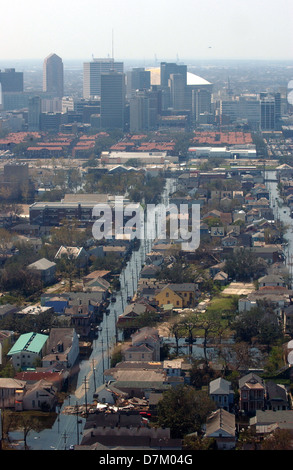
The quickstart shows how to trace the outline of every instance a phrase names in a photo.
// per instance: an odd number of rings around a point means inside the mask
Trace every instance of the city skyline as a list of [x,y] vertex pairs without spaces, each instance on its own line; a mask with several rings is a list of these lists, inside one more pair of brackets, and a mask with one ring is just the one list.
[[293,16],[293,6],[291,0],[279,0],[278,4],[272,0],[220,0],[199,1],[185,0],[179,4],[174,0],[144,1],[125,0],[122,11],[119,0],[110,0],[106,3],[89,0],[81,3],[74,0],[51,1],[46,11],[41,3],[34,0],[23,2],[12,0],[1,7],[1,16],[14,21],[3,21],[1,29],[2,42],[5,46],[0,55],[0,61],[44,58],[53,51],[64,60],[90,60],[94,57],[115,57],[116,60],[133,59],[165,61],[185,61],[192,58],[213,60],[220,59],[293,60],[293,34],[291,25]]

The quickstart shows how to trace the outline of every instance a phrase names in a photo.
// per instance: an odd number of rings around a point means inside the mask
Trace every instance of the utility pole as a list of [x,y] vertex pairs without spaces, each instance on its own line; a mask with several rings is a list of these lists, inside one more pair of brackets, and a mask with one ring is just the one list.
[[68,435],[67,437],[66,432],[66,430],[63,435],[64,443],[64,450],[66,450],[66,443]]
[[76,416],[77,420],[76,424],[77,428],[77,445],[79,445],[79,424],[80,422],[78,418],[78,412],[79,414],[78,407],[78,402],[76,402]]
[[103,380],[103,384],[104,382],[104,357],[103,342],[103,338],[101,338],[102,348],[102,364]]
[[85,410],[87,416],[87,380],[85,376],[84,380],[85,394]]
[[94,388],[96,391],[96,382],[95,373],[95,369],[94,365],[95,361],[96,360],[92,359],[93,374],[94,380]]

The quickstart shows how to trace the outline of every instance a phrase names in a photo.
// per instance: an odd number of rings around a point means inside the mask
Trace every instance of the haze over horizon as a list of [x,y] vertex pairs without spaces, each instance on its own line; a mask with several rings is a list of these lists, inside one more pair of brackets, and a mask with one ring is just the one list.
[[277,60],[288,61],[293,60],[293,2],[289,0],[279,0],[276,6],[275,0],[208,0],[204,2],[197,0],[182,0],[179,4],[174,0],[151,0],[145,1],[125,0],[121,10],[121,2],[117,0],[102,1],[88,0],[81,2],[74,0],[53,0],[44,7],[42,2],[35,0],[12,0],[1,6],[2,23],[0,36],[4,45],[0,55],[1,63],[5,61],[42,60],[53,51],[65,61],[88,61],[95,57],[113,57],[117,60],[147,61],[156,61],[221,60]]

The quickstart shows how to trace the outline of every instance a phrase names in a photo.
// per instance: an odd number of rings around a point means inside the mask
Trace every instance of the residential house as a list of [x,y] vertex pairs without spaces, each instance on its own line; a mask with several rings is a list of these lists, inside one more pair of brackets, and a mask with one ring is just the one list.
[[167,304],[172,304],[176,308],[186,308],[195,306],[196,295],[197,289],[197,285],[193,283],[184,283],[180,284],[169,284],[163,288],[156,294],[155,299],[159,307],[161,307]]
[[284,332],[290,335],[293,330],[293,305],[292,303],[288,303],[290,304],[286,306],[285,307],[282,311],[283,322]]
[[96,443],[101,444],[109,449],[131,450],[136,449],[150,449],[156,451],[166,450],[170,452],[172,450],[182,450],[182,443],[181,439],[172,439],[170,436],[170,428],[154,428],[139,425],[137,426],[95,427],[84,431],[81,443],[81,446],[91,446]]
[[76,332],[74,328],[51,328],[49,338],[46,347],[47,354],[42,358],[42,365],[44,368],[49,366],[56,362],[60,363],[66,369],[72,368],[76,363],[79,357],[79,339]]
[[140,362],[149,361],[153,361],[154,359],[154,350],[150,347],[145,344],[140,344],[142,345],[135,346],[131,346],[123,350],[123,360],[126,361],[142,361]]
[[282,287],[263,287],[260,289],[255,291],[248,294],[246,298],[240,298],[238,301],[238,309],[240,313],[246,311],[248,311],[252,308],[256,306],[258,301],[265,301],[273,305],[274,310],[280,318],[284,315],[284,311],[290,304],[291,300],[290,300],[293,293],[292,291]]
[[14,340],[14,334],[16,334],[12,331],[6,330],[0,330],[0,365],[3,364],[3,351],[4,349],[7,350],[7,348],[10,348]]
[[0,404],[1,408],[10,408],[17,411],[22,411],[22,399],[26,386],[26,382],[24,381],[13,378],[4,378],[0,377]]
[[243,210],[235,210],[233,211],[232,212],[232,217],[233,223],[239,220],[245,222],[246,220],[246,212]]
[[249,373],[239,379],[239,409],[243,411],[248,414],[253,413],[257,410],[262,410],[265,405],[265,386],[264,382],[258,375],[253,373]]
[[[130,360],[129,355],[133,355],[135,350],[137,355],[143,356],[146,355],[146,357],[141,357],[140,359],[136,359],[132,358],[132,360],[141,360],[159,361],[160,357],[161,339],[158,332],[155,328],[145,327],[140,329],[131,336],[132,340],[132,346],[125,351],[124,352],[126,359]],[[138,348],[141,348],[139,352],[138,354]]]
[[[0,321],[10,314],[14,314],[15,313],[19,310],[17,306],[9,304],[3,304],[5,305],[0,305]],[[1,322],[0,324],[1,326]]]
[[41,381],[39,380],[44,380],[52,384],[58,392],[65,391],[67,387],[67,382],[69,377],[70,371],[62,369],[58,370],[57,369],[55,361],[54,366],[54,370],[49,370],[46,368],[38,368],[32,371],[30,370],[20,372],[16,372],[15,379],[21,380],[25,382],[29,385],[35,384],[35,383]]
[[131,325],[133,321],[134,320],[138,319],[139,316],[149,312],[150,313],[157,313],[157,309],[144,300],[141,300],[134,302],[127,305],[124,310],[123,314],[119,315],[117,322],[117,327],[123,329],[123,328],[127,328],[129,324]]
[[210,236],[214,238],[218,238],[220,239],[224,237],[225,235],[225,230],[223,226],[214,226],[216,227],[211,227],[210,232]]
[[68,292],[60,294],[42,294],[41,299],[41,305],[53,307],[56,314],[67,315],[71,317],[71,327],[75,328],[79,334],[84,335],[82,336],[89,334],[92,321],[93,322],[99,320],[104,307],[104,292]]
[[127,398],[129,394],[122,392],[123,391],[117,389],[113,383],[109,383],[111,384],[103,384],[98,387],[95,391],[92,397],[100,403],[104,404],[115,405],[118,399],[121,398]]
[[266,287],[282,287],[286,288],[286,284],[283,278],[283,277],[277,275],[269,274],[258,279],[258,284],[260,289]]
[[229,281],[229,277],[228,274],[223,271],[219,271],[213,278],[213,281],[218,284],[222,286],[227,285]]
[[34,273],[36,275],[40,278],[44,285],[49,285],[55,282],[56,276],[56,263],[50,261],[45,258],[43,258],[39,260],[29,265],[28,265],[27,269]]
[[105,380],[113,381],[115,387],[123,392],[128,394],[129,397],[146,398],[147,400],[151,392],[162,392],[168,390],[171,386],[167,381],[167,377],[160,364],[155,363],[152,367],[153,362],[133,362],[125,362],[122,367],[117,367],[105,371]]
[[225,268],[225,261],[218,263],[210,267],[209,270],[209,274],[210,272],[211,277],[213,277],[218,273],[224,270]]
[[235,415],[230,413],[224,409],[220,408],[210,414],[207,419],[205,427],[205,432],[204,437],[214,439],[218,450],[231,450],[235,449],[236,441],[236,434]]
[[103,270],[97,270],[90,272],[90,273],[83,277],[83,285],[86,286],[86,284],[94,279],[99,278],[109,281],[110,277],[111,271]]
[[66,258],[69,260],[75,261],[76,265],[80,268],[83,268],[87,266],[89,258],[89,254],[88,253],[83,247],[79,247],[61,246],[57,252],[55,256],[55,259],[59,259]]
[[159,266],[163,263],[164,259],[164,258],[162,255],[162,254],[155,252],[151,252],[146,255],[145,264],[148,265]]
[[267,409],[276,411],[281,410],[286,410],[290,408],[289,406],[288,393],[285,386],[280,384],[276,384],[276,383],[272,381],[268,381],[266,384],[266,407]]
[[57,403],[57,389],[50,383],[45,380],[41,380],[31,385],[27,385],[26,390],[23,396],[23,401],[22,405],[24,411],[29,410],[54,411]]
[[105,301],[110,294],[111,290],[111,284],[105,279],[101,277],[97,277],[90,280],[84,284],[83,291],[86,292],[98,292],[102,293],[103,299]]
[[256,410],[255,416],[251,417],[249,423],[250,427],[255,430],[256,434],[259,438],[264,438],[278,429],[283,429],[291,431],[293,436],[293,410]]
[[221,243],[223,247],[234,247],[238,245],[238,239],[230,234],[225,237],[222,238]]
[[221,377],[209,382],[209,396],[215,403],[218,408],[223,408],[228,411],[231,411],[231,408],[234,402],[234,393],[230,382],[226,380]]
[[251,235],[252,243],[253,246],[261,246],[265,244],[265,236],[264,231],[256,231],[258,232],[254,233]]
[[254,246],[251,248],[251,252],[255,254],[255,256],[263,259],[269,264],[271,264],[284,260],[284,253],[282,247],[279,245],[274,244],[270,245],[266,244],[265,246]]
[[155,279],[160,269],[158,266],[150,264],[151,265],[145,265],[142,269],[140,273],[140,277],[144,279]]
[[171,359],[167,360],[167,359],[163,361],[163,369],[166,373],[168,378],[173,377],[182,377],[184,378],[184,382],[189,383],[189,372],[192,366],[183,358],[177,358],[175,359]]
[[105,257],[110,256],[115,256],[121,258],[125,257],[127,253],[127,247],[122,245],[123,246],[103,246],[103,252]]
[[16,370],[21,369],[36,368],[36,362],[41,360],[45,352],[46,344],[49,336],[37,333],[31,332],[30,333],[22,334],[15,343],[9,351],[7,355],[11,357],[13,366]]

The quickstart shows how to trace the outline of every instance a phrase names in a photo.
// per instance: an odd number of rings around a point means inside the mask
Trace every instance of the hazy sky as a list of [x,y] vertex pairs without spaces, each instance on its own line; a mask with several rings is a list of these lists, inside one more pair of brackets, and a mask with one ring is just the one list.
[[187,59],[293,59],[293,0],[287,0],[78,0],[3,0],[0,9],[0,59],[43,59],[53,51],[65,60],[70,59],[90,60],[92,56],[105,57],[112,55],[112,36],[115,59],[150,59],[180,61]]

